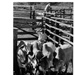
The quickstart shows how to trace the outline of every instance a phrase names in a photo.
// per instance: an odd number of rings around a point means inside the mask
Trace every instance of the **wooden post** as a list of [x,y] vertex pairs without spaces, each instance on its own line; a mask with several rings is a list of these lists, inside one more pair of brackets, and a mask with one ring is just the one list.
[[44,27],[45,28],[44,18],[42,18],[42,25],[41,29],[42,27],[42,32],[45,33]]
[[[71,15],[70,14],[71,17],[69,18],[73,19],[73,15]],[[71,13],[72,14],[72,13],[73,12],[71,8]]]
[[[56,23],[52,21],[51,21],[51,24],[50,25],[52,26]],[[54,28],[50,28],[51,32],[54,32]],[[53,34],[50,35],[52,39],[54,36]]]
[[[73,34],[73,28],[70,28],[70,33]],[[74,37],[70,36],[70,41],[73,42],[73,38]]]
[[[35,21],[35,10],[33,10],[33,18]],[[36,22],[31,23],[33,24],[34,27],[36,24]],[[32,28],[33,30],[35,29],[33,28]]]
[[32,6],[30,6],[30,20],[32,17]]
[[[51,25],[50,23],[51,26],[55,26],[55,22],[51,21]],[[55,33],[55,29],[53,28],[49,29],[52,30],[50,31]],[[53,35],[51,35],[51,39],[52,37],[55,41],[55,36]]]
[[[56,38],[55,34],[53,37],[54,40],[57,40],[54,38]],[[53,32],[55,33],[56,32],[55,28]],[[56,25],[56,23],[54,23],[54,28]],[[53,44],[56,45],[56,43]]]
[[13,65],[14,63],[14,68],[13,68],[15,73],[17,74],[15,75],[20,75],[20,72],[17,60],[17,29],[14,29],[13,33],[14,31],[13,43],[13,49],[14,47],[13,52],[13,56],[14,60],[13,63],[14,61]]
[[65,9],[63,9],[63,18],[65,18]]
[[62,9],[60,9],[59,13],[60,11],[60,18],[62,18],[61,11],[62,13]]
[[[55,14],[57,14],[58,10],[55,10]],[[57,15],[53,16],[56,17],[57,17]]]
[[35,19],[35,10],[33,10],[33,19]]
[[46,29],[45,20],[43,17],[43,24],[42,22],[44,29],[45,34],[46,33]]
[[[59,37],[56,36],[55,39],[58,43],[59,41]],[[56,28],[59,28],[59,23],[56,23]],[[55,32],[58,36],[59,34],[59,30],[56,30],[56,32]],[[57,43],[56,46],[58,46]]]

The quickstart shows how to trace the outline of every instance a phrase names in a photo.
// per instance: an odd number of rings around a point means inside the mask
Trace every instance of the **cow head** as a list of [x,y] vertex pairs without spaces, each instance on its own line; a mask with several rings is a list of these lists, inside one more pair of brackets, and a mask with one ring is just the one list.
[[38,33],[38,40],[42,42],[45,42],[47,38],[47,35],[45,33],[39,32]]

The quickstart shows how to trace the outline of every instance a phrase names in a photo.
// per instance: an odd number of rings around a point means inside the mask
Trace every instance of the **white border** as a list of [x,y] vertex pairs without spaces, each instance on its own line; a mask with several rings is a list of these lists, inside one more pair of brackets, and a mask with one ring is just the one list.
[[[13,2],[25,2],[25,0],[12,0],[14,1],[10,0],[1,0],[0,3],[0,35],[1,33],[0,40],[0,75],[13,75]],[[41,0],[37,1],[38,2],[60,2],[61,1],[56,0],[51,0],[53,1],[48,0],[42,1],[44,0]],[[61,0],[62,3],[63,2],[74,2],[74,0]],[[27,2],[36,2],[35,0],[27,0]],[[75,40],[74,43],[75,45]],[[72,57],[74,57],[75,59],[75,56]],[[75,53],[73,54],[75,55]],[[75,31],[74,32],[75,34]],[[74,48],[75,50],[75,47]]]

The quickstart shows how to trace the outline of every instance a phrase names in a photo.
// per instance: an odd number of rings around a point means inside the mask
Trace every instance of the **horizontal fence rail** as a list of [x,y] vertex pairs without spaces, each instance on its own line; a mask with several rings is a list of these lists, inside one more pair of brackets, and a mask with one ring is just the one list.
[[[73,36],[73,19],[68,19],[63,17],[55,17],[56,15],[68,15],[69,16],[69,15],[73,15],[73,14],[63,14],[63,13],[48,13],[48,12],[45,13],[47,15],[43,16],[44,19],[45,21],[44,21],[44,25],[46,27],[45,30],[48,36],[48,39],[49,39],[55,43],[59,45],[61,42],[60,42],[62,40],[63,43],[62,44],[66,42],[70,44],[73,45],[73,38],[74,36]],[[64,27],[67,28],[68,27],[68,30],[65,29],[61,29],[61,26],[62,26],[62,28],[64,28]],[[72,23],[66,24],[65,22],[69,23],[68,22],[71,22]],[[53,17],[52,15],[54,15]],[[64,22],[64,23],[63,22]],[[49,36],[50,35],[50,36]]]
[[16,20],[19,21],[30,22],[34,22],[38,21],[42,22],[44,20],[40,19],[28,19],[24,17],[13,17],[15,22]]
[[18,41],[23,40],[37,40],[39,38],[19,38],[17,39]]
[[73,28],[74,27],[68,24],[65,24],[61,22],[55,20],[45,17],[44,18],[54,22],[57,23],[59,23],[59,26],[61,23],[61,26],[64,26]]
[[72,45],[74,44],[70,41],[64,38],[63,38],[60,36],[54,33],[47,29],[47,31],[54,35],[67,42],[71,44]]
[[51,28],[53,28],[62,32],[65,34],[66,34],[73,37],[73,35],[64,30],[58,28],[50,25],[46,23],[44,24]]
[[55,43],[58,44],[58,42],[54,40],[54,39],[49,36],[47,37]]
[[12,7],[31,7],[28,5],[15,5]]
[[[66,39],[66,38],[61,36],[60,34],[59,36],[60,32],[64,34],[69,36],[70,39],[73,38],[73,33],[70,32],[73,31],[73,19],[71,19],[72,18],[73,14],[71,12],[74,10],[67,8],[69,9],[52,9],[50,14],[50,12],[43,12],[45,6],[41,7],[42,6],[36,6],[35,4],[35,7],[27,5],[14,5],[14,27],[19,28],[41,28],[41,30],[44,26],[48,28],[45,28],[48,33],[52,34],[52,35],[54,38],[51,37],[51,35],[48,35],[48,39],[52,40],[54,43],[59,44],[60,41],[57,41],[56,39],[58,36],[59,40],[61,39],[71,44],[72,46],[73,44],[74,43],[70,40]],[[36,32],[29,32],[23,31],[25,32],[17,32],[18,35],[30,34],[36,37],[32,38],[18,38],[18,40],[31,40],[29,39],[33,40],[37,40],[37,38],[39,37],[35,36]],[[67,31],[59,28],[62,26],[63,27],[68,27],[69,30],[69,27],[71,31],[67,32],[69,31]],[[42,24],[43,25],[39,25],[41,26],[34,24],[37,22],[41,22]],[[64,16],[67,16],[72,17],[70,19],[66,19]],[[68,22],[72,22],[69,24],[65,24],[66,20]],[[48,20],[49,22],[49,24],[45,22],[47,21],[44,20]],[[36,19],[37,17],[41,17],[41,19]],[[70,13],[66,13],[66,11],[70,11]],[[31,17],[27,19],[26,16],[29,17]],[[46,17],[44,16],[46,13]],[[51,23],[52,22],[54,23]],[[63,22],[65,23],[62,23]]]
[[42,27],[43,29],[42,25],[38,26],[34,25],[35,26],[24,25],[18,24],[14,24],[14,27],[25,28],[38,28]]
[[72,21],[73,23],[73,20],[71,19],[60,18],[56,17],[51,17],[51,19],[60,20],[68,21]]
[[67,14],[59,13],[55,13],[45,12],[46,15],[74,15],[72,14]]

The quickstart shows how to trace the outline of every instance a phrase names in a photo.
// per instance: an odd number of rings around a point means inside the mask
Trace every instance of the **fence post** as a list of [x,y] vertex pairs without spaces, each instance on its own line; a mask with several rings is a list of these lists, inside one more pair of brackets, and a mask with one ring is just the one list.
[[62,18],[61,11],[62,13],[62,9],[60,9],[59,14],[60,14],[60,18]]
[[42,23],[44,30],[45,34],[46,33],[46,29],[45,20],[43,17],[43,22]]
[[44,28],[43,23],[44,25],[43,20],[43,16],[42,18],[42,27],[41,27],[43,34],[44,32]]
[[20,72],[17,60],[17,31],[19,30],[15,29],[12,31],[14,32],[13,43],[13,49],[14,47],[13,52],[14,56],[13,54],[14,62],[13,60],[14,64],[14,73],[15,71],[16,75],[20,75]]
[[55,15],[54,17],[59,17],[56,15],[58,11],[58,10],[55,10]]
[[[55,26],[57,24],[55,22],[51,21],[51,26]],[[50,37],[54,39],[55,41],[55,37],[52,33]],[[51,32],[54,32],[55,34],[55,29],[53,28],[51,28]],[[56,44],[55,42],[54,44]]]
[[33,19],[35,19],[35,10],[33,10]]
[[63,18],[65,18],[65,9],[63,9]]
[[[33,20],[35,20],[35,10],[33,10]],[[36,23],[36,22],[31,23],[33,24],[34,27]],[[33,28],[32,28],[33,30],[35,29]]]
[[32,17],[32,6],[30,6],[30,20]]
[[[73,15],[72,14],[70,18],[73,19]],[[71,8],[71,15],[73,11]]]
[[[70,28],[70,33],[73,34],[73,28]],[[74,37],[70,36],[70,41],[73,42],[73,38]]]
[[[60,38],[56,36],[55,39],[58,43],[60,42],[59,39]],[[55,34],[56,33],[58,36],[59,34],[59,30],[56,30]],[[59,28],[59,23],[56,23],[56,28]],[[57,43],[56,46],[58,46]]]

